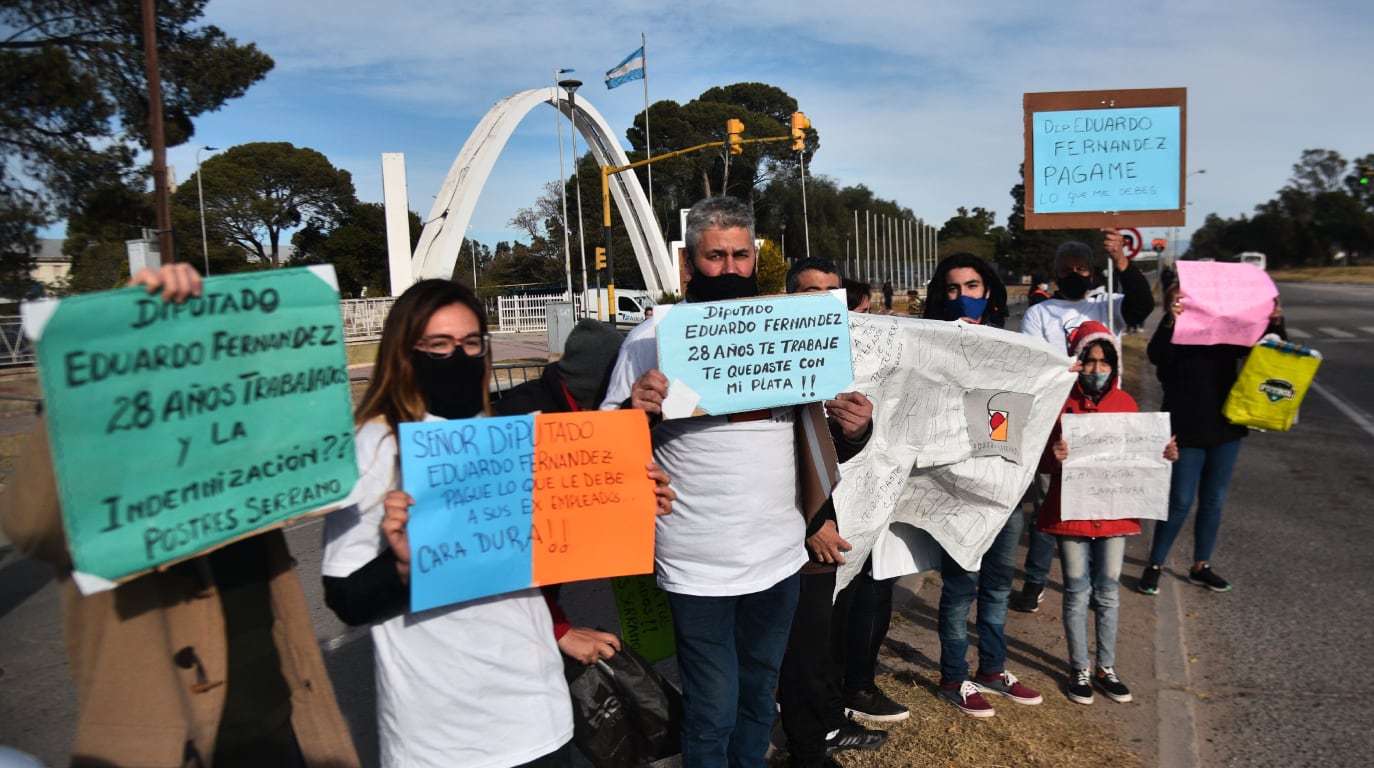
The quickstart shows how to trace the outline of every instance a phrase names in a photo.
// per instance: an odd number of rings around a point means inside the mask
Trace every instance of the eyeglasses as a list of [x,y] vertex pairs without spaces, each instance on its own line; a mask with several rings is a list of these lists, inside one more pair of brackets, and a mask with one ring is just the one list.
[[422,337],[417,343],[415,348],[424,352],[433,359],[445,359],[450,357],[457,351],[461,351],[466,357],[481,357],[485,355],[489,346],[489,334],[473,334],[460,339],[449,335],[437,335]]

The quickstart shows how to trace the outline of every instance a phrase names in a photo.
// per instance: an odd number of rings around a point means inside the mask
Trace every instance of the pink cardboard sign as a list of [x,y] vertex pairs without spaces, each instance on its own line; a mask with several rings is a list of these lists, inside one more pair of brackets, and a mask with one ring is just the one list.
[[1177,265],[1183,311],[1177,318],[1173,336],[1174,344],[1205,345],[1229,344],[1251,347],[1260,339],[1268,325],[1278,291],[1268,274],[1252,264],[1191,261],[1180,261]]

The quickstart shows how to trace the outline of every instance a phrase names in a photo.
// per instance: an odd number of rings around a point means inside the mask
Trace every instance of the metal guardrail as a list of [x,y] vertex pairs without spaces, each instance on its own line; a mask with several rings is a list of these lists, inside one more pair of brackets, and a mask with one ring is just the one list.
[[0,368],[23,367],[32,366],[35,362],[33,346],[23,332],[22,318],[13,316],[0,318]]

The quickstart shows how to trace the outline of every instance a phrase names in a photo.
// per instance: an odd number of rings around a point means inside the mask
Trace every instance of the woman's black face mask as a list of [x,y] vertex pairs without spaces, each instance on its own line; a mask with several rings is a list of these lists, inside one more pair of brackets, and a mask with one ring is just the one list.
[[458,349],[449,357],[437,359],[418,349],[413,351],[411,360],[417,382],[424,397],[428,412],[446,419],[469,418],[482,413],[486,363],[485,356],[470,357]]

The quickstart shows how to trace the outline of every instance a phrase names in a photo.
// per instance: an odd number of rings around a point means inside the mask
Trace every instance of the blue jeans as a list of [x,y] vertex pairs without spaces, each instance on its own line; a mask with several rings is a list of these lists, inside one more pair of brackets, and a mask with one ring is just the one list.
[[1156,523],[1149,559],[1151,565],[1163,565],[1177,536],[1181,530],[1195,499],[1198,503],[1194,527],[1194,562],[1209,562],[1218,536],[1222,507],[1230,477],[1237,461],[1241,440],[1236,440],[1208,448],[1179,447],[1179,457],[1172,469],[1167,521]]
[[1014,510],[984,556],[979,572],[966,571],[946,553],[942,553],[941,573],[943,584],[939,603],[938,633],[941,647],[940,664],[942,685],[958,684],[968,679],[967,651],[968,647],[967,619],[975,596],[979,605],[976,623],[978,638],[979,673],[989,675],[1002,672],[1005,666],[1006,646],[1005,629],[1008,601],[1015,572],[1017,548],[1024,522],[1019,510]]
[[683,768],[763,767],[776,710],[773,695],[799,594],[800,577],[795,573],[767,589],[747,595],[714,597],[667,593],[674,624],[684,711],[681,730]]
[[1056,546],[1055,537],[1039,530],[1037,524],[1038,516],[1044,497],[1044,487],[1041,483],[1041,478],[1049,476],[1037,474],[1032,481],[1033,508],[1030,518],[1027,553],[1024,567],[1025,573],[1025,581],[1043,585],[1047,583],[1050,570],[1052,566]]
[[1090,604],[1096,617],[1096,657],[1098,666],[1113,667],[1115,662],[1115,646],[1118,626],[1119,580],[1125,549],[1125,535],[1095,538],[1059,536],[1059,542],[1064,579],[1063,622],[1069,649],[1070,667],[1075,670],[1091,668],[1088,647],[1087,612]]

